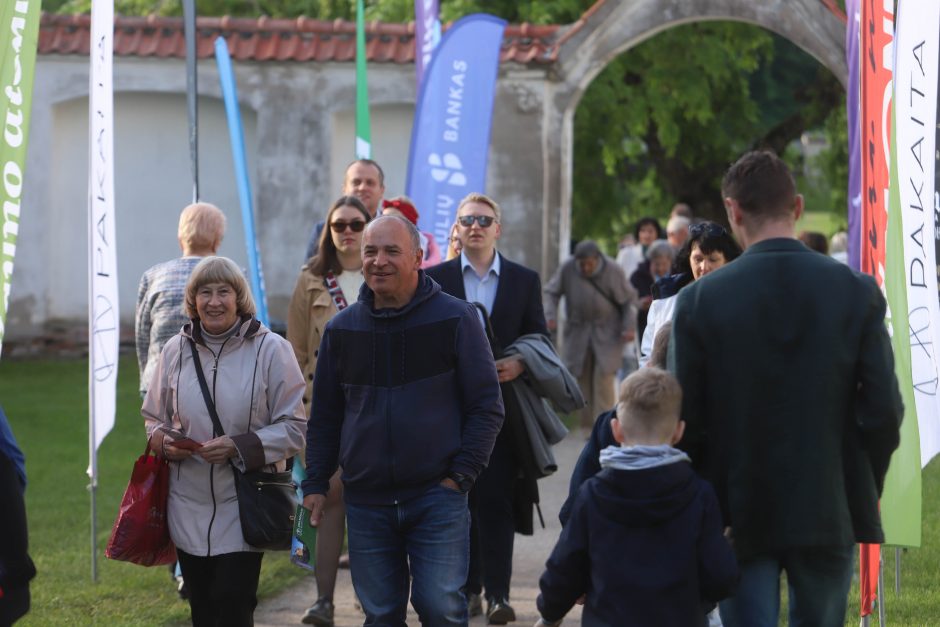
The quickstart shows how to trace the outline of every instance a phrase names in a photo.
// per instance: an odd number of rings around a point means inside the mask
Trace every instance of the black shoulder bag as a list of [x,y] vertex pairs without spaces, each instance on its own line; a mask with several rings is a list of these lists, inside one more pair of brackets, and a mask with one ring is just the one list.
[[611,295],[607,293],[591,278],[586,278],[587,282],[602,296],[611,304],[615,307],[619,314],[621,318],[623,314],[623,305],[617,302]]
[[[296,506],[296,484],[292,481],[291,466],[292,460],[288,460],[288,468],[282,472],[267,472],[259,470],[242,472],[229,461],[233,472],[239,511],[239,516],[244,540],[253,547],[266,550],[290,550],[293,533],[293,522]],[[190,340],[193,358],[202,393],[211,418],[216,436],[225,435],[210,393],[194,341]]]

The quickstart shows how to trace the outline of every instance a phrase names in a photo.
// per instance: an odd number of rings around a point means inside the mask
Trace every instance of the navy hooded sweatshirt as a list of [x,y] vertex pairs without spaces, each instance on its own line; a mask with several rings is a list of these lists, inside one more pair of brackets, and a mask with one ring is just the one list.
[[581,622],[586,627],[687,627],[707,625],[706,612],[710,605],[730,595],[739,575],[733,551],[723,536],[720,509],[712,486],[697,476],[687,461],[650,468],[633,470],[605,468],[582,485],[572,507],[571,514],[548,561],[540,582],[541,593],[536,602],[543,618],[554,621],[563,617],[582,594],[587,594]]
[[385,505],[403,502],[423,493],[453,471],[475,478],[486,465],[505,415],[493,355],[473,305],[443,293],[439,285],[419,270],[418,288],[410,303],[399,309],[373,309],[374,295],[367,285],[362,286],[358,302],[340,312],[327,324],[319,350],[307,436],[306,460],[307,478],[302,484],[304,495],[325,493],[338,463],[343,468],[344,496],[348,502],[363,505]]

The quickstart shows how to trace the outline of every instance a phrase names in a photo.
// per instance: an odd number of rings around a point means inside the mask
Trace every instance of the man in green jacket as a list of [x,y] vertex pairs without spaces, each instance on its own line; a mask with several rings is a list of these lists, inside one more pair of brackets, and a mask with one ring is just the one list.
[[681,447],[687,450],[700,473],[714,484],[742,570],[737,594],[720,606],[725,627],[777,625],[779,609],[779,573],[785,569],[790,592],[790,624],[843,625],[856,542],[883,542],[877,502],[893,450],[897,447],[903,411],[888,334],[884,325],[885,300],[874,280],[809,249],[794,238],[794,224],[804,207],[787,166],[772,152],[750,152],[739,159],[723,178],[722,194],[731,228],[746,251],[740,258],[685,288],[678,297],[668,362],[684,389],[682,417],[688,425]]

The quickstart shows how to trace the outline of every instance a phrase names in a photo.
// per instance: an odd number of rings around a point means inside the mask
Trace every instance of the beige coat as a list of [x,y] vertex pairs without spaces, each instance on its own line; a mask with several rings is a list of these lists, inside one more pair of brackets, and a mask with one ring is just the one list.
[[[303,380],[289,344],[255,320],[246,319],[235,335],[226,341],[216,357],[209,348],[197,341],[197,349],[210,390],[214,390],[214,400],[222,427],[235,443],[239,454],[231,461],[244,471],[264,468],[284,470],[286,459],[304,450],[306,415],[302,404]],[[211,556],[254,549],[245,543],[240,524],[232,468],[227,464],[208,464],[196,455],[179,462],[170,462],[170,492],[168,502],[168,517],[171,536],[178,549],[197,556]],[[142,409],[148,437],[162,424],[178,429],[196,441],[202,442],[213,438],[213,427],[198,380],[189,343],[193,325],[189,324],[164,346]]]
[[[581,273],[574,258],[567,259],[544,288],[544,307],[546,319],[558,321],[557,312],[559,300],[564,295],[566,318],[562,340],[562,357],[568,370],[576,377],[581,376],[586,353],[589,349],[604,374],[613,374],[620,365],[623,343],[621,337],[624,332],[634,330],[636,294],[619,265],[613,260],[605,256],[603,262],[591,278],[603,293],[599,292]],[[603,294],[622,305],[620,311]]]
[[[309,266],[304,265],[298,278],[289,304],[287,322],[287,338],[293,348],[297,362],[302,372],[306,385],[303,401],[309,416],[309,410],[319,347],[326,324],[338,311],[324,283],[323,277],[315,275],[310,271]],[[347,303],[355,302],[355,295],[351,299],[347,296]]]

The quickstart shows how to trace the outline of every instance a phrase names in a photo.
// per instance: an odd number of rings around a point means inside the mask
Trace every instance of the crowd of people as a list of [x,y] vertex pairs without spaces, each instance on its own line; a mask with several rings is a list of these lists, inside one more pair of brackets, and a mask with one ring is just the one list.
[[[252,625],[262,553],[243,539],[233,473],[262,469],[283,470],[303,454],[303,505],[318,533],[314,559],[317,594],[302,623],[333,626],[337,574],[346,533],[352,582],[367,625],[404,626],[409,600],[424,625],[463,625],[481,613],[491,625],[516,621],[511,595],[514,536],[533,533],[539,478],[553,471],[550,444],[531,435],[554,417],[545,398],[579,411],[580,433],[588,436],[570,481],[570,496],[558,514],[564,528],[540,579],[539,626],[559,625],[575,603],[583,604],[583,625],[777,625],[781,574],[786,571],[791,624],[840,625],[844,622],[854,543],[883,541],[876,504],[903,415],[884,318],[886,302],[874,281],[807,247],[793,231],[804,205],[787,165],[770,152],[750,152],[729,168],[721,187],[729,226],[695,219],[688,205],[675,206],[664,230],[656,218],[642,218],[614,260],[593,241],[581,241],[544,287],[537,272],[511,260],[499,247],[503,210],[493,198],[474,192],[461,200],[445,251],[417,229],[418,210],[407,196],[385,199],[385,175],[377,162],[361,158],[348,166],[341,195],[314,228],[288,309],[286,340],[259,323],[248,284],[235,262],[215,255],[225,231],[223,212],[204,202],[183,209],[178,233],[182,256],[148,270],[142,277],[136,317],[144,418],[150,445],[171,463],[169,523],[195,625]],[[194,450],[173,444],[181,434],[202,445]]]

